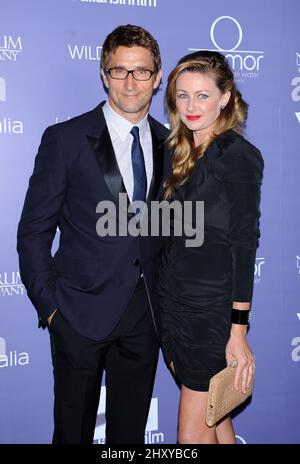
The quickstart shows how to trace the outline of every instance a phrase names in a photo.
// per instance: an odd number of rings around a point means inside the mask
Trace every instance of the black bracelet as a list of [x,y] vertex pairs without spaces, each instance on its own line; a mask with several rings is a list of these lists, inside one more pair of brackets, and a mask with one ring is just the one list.
[[231,318],[231,322],[235,324],[246,325],[249,323],[250,317],[250,310],[240,310],[233,308],[232,309]]

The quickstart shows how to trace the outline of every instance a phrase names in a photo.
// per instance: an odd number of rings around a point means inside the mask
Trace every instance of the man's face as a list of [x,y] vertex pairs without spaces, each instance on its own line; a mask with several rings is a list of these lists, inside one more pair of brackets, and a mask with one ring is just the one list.
[[[162,73],[160,69],[157,75],[152,75],[150,79],[146,81],[141,81],[135,80],[132,74],[128,74],[127,78],[123,80],[114,79],[107,74],[102,69],[102,75],[104,82],[108,89],[109,93],[109,102],[112,108],[119,114],[131,122],[136,123],[140,121],[145,116],[148,111],[153,92],[159,85]],[[107,68],[123,68],[130,70],[141,68],[154,71],[154,61],[150,51],[143,47],[137,46],[131,47],[119,46],[109,57]]]

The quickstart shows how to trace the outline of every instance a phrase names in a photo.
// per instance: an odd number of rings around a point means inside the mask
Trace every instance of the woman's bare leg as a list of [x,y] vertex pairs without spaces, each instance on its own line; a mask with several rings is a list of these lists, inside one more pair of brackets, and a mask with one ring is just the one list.
[[181,389],[179,410],[178,431],[178,444],[218,444],[218,440],[216,432],[216,426],[212,427],[208,427],[205,420],[206,416],[207,401],[208,393],[206,392],[200,392],[192,390],[184,386]]
[[217,424],[216,429],[216,433],[218,441],[221,444],[236,444],[236,440],[234,431],[231,418],[229,416],[227,417]]

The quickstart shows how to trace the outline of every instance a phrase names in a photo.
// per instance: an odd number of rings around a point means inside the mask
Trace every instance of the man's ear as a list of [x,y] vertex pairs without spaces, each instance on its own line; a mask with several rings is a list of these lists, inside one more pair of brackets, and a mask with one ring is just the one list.
[[102,70],[104,69],[101,69],[101,75],[104,83],[107,88],[108,88],[108,81],[106,73]]
[[159,86],[161,81],[162,75],[162,69],[160,69],[157,74],[155,78],[154,84],[153,85],[153,89],[157,89]]

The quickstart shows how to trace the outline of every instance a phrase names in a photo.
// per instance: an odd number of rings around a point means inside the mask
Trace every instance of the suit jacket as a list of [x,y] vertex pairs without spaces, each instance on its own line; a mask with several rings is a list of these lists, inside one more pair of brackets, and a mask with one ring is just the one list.
[[[99,201],[109,200],[118,205],[118,193],[126,193],[102,110],[103,102],[93,110],[70,120],[47,128],[43,135],[36,159],[18,228],[17,244],[20,266],[20,273],[30,298],[38,312],[40,325],[44,325],[56,307],[77,331],[93,340],[101,340],[112,331],[120,319],[127,306],[142,271],[156,329],[159,334],[157,282],[159,265],[163,242],[161,237],[106,236],[101,238],[96,231],[96,224],[100,214],[95,211]],[[153,175],[147,201],[160,200],[163,195],[163,182],[170,173],[171,168],[169,156],[165,151],[164,142],[168,132],[165,127],[149,116],[153,148]],[[51,249],[57,226],[60,230],[60,240],[57,252],[52,256]]]

